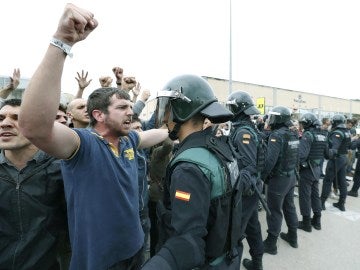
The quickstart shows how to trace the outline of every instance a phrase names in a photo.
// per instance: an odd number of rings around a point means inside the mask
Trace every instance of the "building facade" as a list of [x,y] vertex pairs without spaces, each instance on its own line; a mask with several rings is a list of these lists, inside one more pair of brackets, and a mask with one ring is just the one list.
[[[242,82],[234,81],[232,83],[232,92],[240,90],[248,92],[252,97],[255,103],[259,98],[263,98],[264,103],[264,114],[266,114],[275,106],[284,106],[290,108],[294,114],[300,115],[307,112],[311,112],[318,116],[320,119],[324,117],[331,117],[335,114],[343,114],[350,118],[356,118],[360,119],[360,96],[358,100],[352,100],[333,97],[298,91],[260,85]],[[225,102],[229,94],[229,81],[227,80],[210,77],[204,77],[214,89],[216,95],[220,102]]]

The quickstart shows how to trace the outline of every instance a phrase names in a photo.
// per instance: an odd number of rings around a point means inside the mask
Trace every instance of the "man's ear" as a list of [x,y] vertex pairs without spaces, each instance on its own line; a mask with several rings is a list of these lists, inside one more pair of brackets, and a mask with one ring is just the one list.
[[66,113],[69,118],[69,119],[73,119],[72,113],[70,112],[68,112]]
[[102,111],[98,110],[94,110],[92,111],[92,115],[97,121],[98,122],[104,122],[105,116],[105,115]]

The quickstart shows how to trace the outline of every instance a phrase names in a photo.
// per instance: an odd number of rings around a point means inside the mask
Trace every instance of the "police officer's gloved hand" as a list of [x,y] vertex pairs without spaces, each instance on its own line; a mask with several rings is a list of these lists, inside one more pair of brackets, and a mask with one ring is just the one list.
[[247,170],[242,170],[240,173],[240,180],[243,186],[243,195],[246,196],[252,196],[255,192],[254,187],[255,189],[256,182],[256,178],[251,176],[250,172],[246,171]]
[[335,159],[338,155],[337,154],[337,150],[335,149],[329,149],[329,159]]

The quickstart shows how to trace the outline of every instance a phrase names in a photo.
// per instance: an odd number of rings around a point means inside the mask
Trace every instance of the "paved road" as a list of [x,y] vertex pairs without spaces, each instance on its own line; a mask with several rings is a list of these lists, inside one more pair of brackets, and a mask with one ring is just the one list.
[[[322,230],[318,231],[313,229],[311,233],[306,232],[302,230],[298,230],[298,240],[299,248],[294,249],[286,242],[280,238],[277,243],[278,251],[277,255],[264,254],[263,261],[264,270],[325,270],[329,269],[334,270],[360,270],[360,197],[356,198],[348,196],[345,207],[347,211],[343,212],[332,206],[332,203],[337,201],[337,199],[328,199],[326,205],[328,209],[322,212]],[[267,235],[266,230],[267,228],[265,216],[265,211],[260,211],[260,217],[264,240]],[[246,240],[244,240],[244,251],[243,258],[249,258],[248,248]],[[295,199],[299,220],[302,219],[299,211],[298,202],[298,198]],[[287,232],[287,227],[283,220],[282,232]],[[351,180],[349,190],[353,183]],[[321,181],[320,182],[320,193],[321,191]],[[242,265],[241,269],[245,269]]]

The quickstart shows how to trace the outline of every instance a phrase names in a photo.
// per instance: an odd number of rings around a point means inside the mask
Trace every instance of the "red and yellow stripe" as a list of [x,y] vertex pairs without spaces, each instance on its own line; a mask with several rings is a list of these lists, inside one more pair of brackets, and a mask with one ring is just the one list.
[[177,190],[176,189],[175,198],[177,199],[185,201],[190,201],[191,194],[189,193]]

